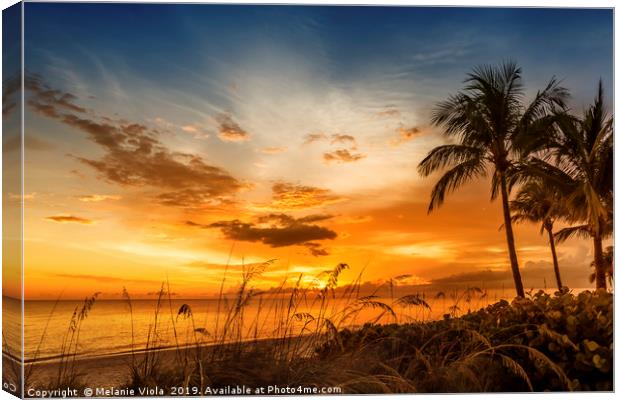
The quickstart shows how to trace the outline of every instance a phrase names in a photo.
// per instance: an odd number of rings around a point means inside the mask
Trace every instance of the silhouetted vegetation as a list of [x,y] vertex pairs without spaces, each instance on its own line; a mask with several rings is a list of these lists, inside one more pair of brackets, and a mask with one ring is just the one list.
[[[202,325],[189,304],[173,307],[169,283],[161,284],[144,348],[135,347],[133,302],[129,291],[122,289],[131,322],[131,352],[128,356],[127,388],[160,387],[169,395],[172,387],[195,388],[196,392],[176,393],[190,395],[230,385],[265,386],[340,387],[344,393],[370,393],[613,390],[613,295],[607,292],[607,282],[613,284],[613,246],[603,250],[603,240],[613,234],[613,118],[605,112],[601,83],[594,103],[580,116],[572,115],[566,105],[568,93],[554,78],[526,104],[520,69],[512,62],[497,67],[477,67],[468,76],[463,90],[437,105],[432,117],[433,124],[442,128],[449,143],[433,149],[417,167],[422,176],[443,172],[432,191],[429,212],[443,204],[446,195],[473,179],[491,177],[491,199],[501,198],[508,252],[517,295],[512,304],[504,300],[470,313],[474,299],[486,299],[488,292],[476,286],[453,292],[439,292],[431,299],[418,292],[397,296],[394,288],[406,275],[387,279],[383,288],[389,292],[389,299],[360,292],[361,275],[337,292],[340,276],[349,266],[343,262],[308,284],[302,273],[292,285],[286,277],[277,288],[264,292],[253,284],[275,260],[243,266],[240,282],[233,297],[224,293],[228,269],[222,280],[212,325]],[[549,241],[558,291],[554,294],[524,292],[512,224],[526,221],[539,224]],[[562,282],[555,245],[574,235],[592,239],[594,252],[592,279],[598,290],[573,294]],[[60,356],[54,378],[39,387],[82,387],[78,349],[81,327],[96,301],[97,293],[75,309],[59,351]],[[160,333],[163,318],[170,318],[175,345],[165,344]],[[429,321],[430,309],[439,302],[447,312],[442,320]],[[30,387],[36,365],[29,365],[25,379],[26,388]],[[363,310],[376,310],[372,320],[359,320]],[[259,310],[250,317],[246,316],[250,303]],[[555,232],[557,222],[572,225]],[[266,320],[275,321],[269,332],[265,333]]]
[[[515,63],[506,63],[499,66],[483,66],[475,68],[467,77],[464,89],[436,106],[432,118],[433,124],[442,128],[447,140],[458,143],[435,147],[419,164],[418,171],[424,177],[438,171],[444,171],[431,193],[429,212],[443,203],[445,196],[471,180],[491,176],[491,200],[501,195],[504,223],[510,260],[517,296],[524,297],[524,292],[518,262],[512,222],[522,220],[540,222],[548,233],[558,288],[562,286],[554,244],[573,236],[591,237],[593,241],[596,288],[605,289],[610,269],[605,259],[602,241],[613,234],[613,118],[606,113],[601,82],[594,103],[579,116],[572,115],[566,104],[569,94],[555,79],[551,79],[546,87],[538,92],[530,103],[525,104],[520,68]],[[557,219],[575,225],[553,233],[553,224]],[[516,199],[510,202],[510,192],[516,185],[521,187]]]
[[[343,291],[336,291],[340,274],[349,265],[341,264],[323,274],[324,287],[302,285],[302,276],[286,291],[284,281],[278,293],[270,293],[277,301],[251,318],[246,317],[245,310],[254,302],[261,304],[266,293],[258,292],[252,282],[269,266],[269,262],[248,267],[242,274],[243,279],[235,296],[230,298],[223,295],[218,301],[221,322],[213,332],[196,324],[192,308],[187,303],[172,309],[169,287],[162,285],[158,295],[145,349],[135,350],[133,345],[127,359],[127,383],[121,387],[136,388],[161,388],[168,394],[180,387],[191,388],[190,395],[229,386],[265,387],[269,385],[312,388],[336,387],[344,393],[471,392],[487,391],[612,390],[612,332],[613,296],[602,290],[573,295],[566,288],[551,295],[540,292],[509,302],[503,300],[478,311],[461,314],[459,306],[487,297],[487,291],[474,287],[448,294],[439,292],[430,303],[417,293],[396,297],[386,302],[373,295],[360,295],[361,276]],[[80,327],[95,303],[93,296],[85,300],[72,316],[56,378],[42,386],[47,388],[84,387],[77,351]],[[452,304],[442,320],[436,321],[411,318],[410,308],[429,309],[434,302],[447,300]],[[250,335],[269,313],[279,316],[268,339]],[[175,345],[164,349],[159,330],[164,317],[173,322]],[[376,317],[369,321],[359,321],[361,328],[351,328],[365,307],[377,310]],[[123,291],[133,327],[133,307],[129,292]],[[300,312],[299,308],[304,301],[314,301],[313,312]],[[188,335],[193,339],[180,344],[180,335]]]

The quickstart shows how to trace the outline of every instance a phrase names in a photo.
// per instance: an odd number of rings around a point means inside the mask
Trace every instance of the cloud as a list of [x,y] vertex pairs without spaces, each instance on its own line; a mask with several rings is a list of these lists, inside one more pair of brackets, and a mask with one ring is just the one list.
[[323,133],[316,133],[312,134],[308,134],[304,136],[304,145],[310,144],[319,141],[328,139],[327,138],[327,136]]
[[[348,143],[349,149],[343,148],[323,153],[323,159],[327,162],[336,162],[341,163],[358,161],[366,157],[366,155],[359,153],[352,153],[357,150],[357,144],[354,136],[346,134],[334,134],[329,137],[330,141],[330,145],[340,144],[346,146]],[[304,135],[304,145],[310,144],[319,141],[327,140],[328,136],[322,133]]]
[[495,270],[488,269],[484,270],[454,274],[444,277],[432,279],[430,283],[431,285],[442,286],[449,286],[453,285],[462,286],[472,285],[479,286],[483,282],[488,285],[497,286],[497,283],[508,282],[512,276],[511,272],[507,270]]
[[264,147],[257,150],[259,152],[265,154],[277,154],[285,152],[287,149],[286,145],[281,147]]
[[69,223],[88,224],[92,224],[93,222],[92,220],[84,218],[71,215],[53,215],[55,216],[51,216],[45,217],[46,220],[58,223]]
[[329,252],[320,245],[320,244],[312,242],[308,242],[303,244],[308,250],[310,254],[316,257],[329,255]]
[[392,107],[388,107],[384,110],[376,113],[378,117],[387,118],[393,118],[400,117],[401,113],[398,109]]
[[99,202],[109,200],[117,200],[121,199],[121,196],[113,195],[104,195],[94,194],[92,195],[85,195],[79,196],[77,197],[79,201],[86,202]]
[[229,142],[238,142],[247,141],[250,139],[250,135],[243,129],[233,120],[231,115],[226,113],[220,113],[216,118],[219,124],[218,129],[218,136],[221,140]]
[[[76,96],[67,96],[58,91],[49,89],[37,79],[30,79],[29,87],[32,92],[30,106],[43,115],[57,120],[87,134],[88,138],[103,148],[105,154],[99,159],[92,159],[76,156],[74,158],[97,171],[103,180],[123,186],[137,187],[148,186],[162,190],[161,196],[175,200],[165,202],[183,207],[191,207],[200,206],[195,202],[224,202],[242,188],[247,186],[236,179],[223,169],[206,163],[201,156],[170,151],[157,138],[157,132],[140,123],[113,120],[104,116],[99,118],[90,115],[77,115],[63,110],[80,111],[86,110],[68,101],[74,101]],[[45,105],[43,109],[37,105]]]
[[88,280],[98,282],[126,284],[127,283],[159,283],[156,281],[151,280],[137,279],[129,278],[125,276],[121,277],[117,277],[97,275],[79,274],[54,274],[54,276],[62,278],[73,279]]
[[300,185],[286,182],[278,182],[272,185],[272,202],[265,207],[282,210],[301,209],[319,207],[344,201],[347,199],[332,194],[330,190],[320,188],[311,186]]
[[[513,284],[512,272],[507,268],[505,269],[486,269],[449,275],[431,280],[430,284],[438,286],[453,286],[458,287],[473,286],[497,288],[502,287],[511,288]],[[583,246],[576,249],[575,254],[561,254],[558,261],[563,285],[573,288],[588,287],[588,277],[592,270],[589,265],[592,259],[587,247]],[[545,286],[549,288],[554,288],[556,284],[552,261],[545,260],[529,261],[521,264],[521,274],[523,282],[525,288],[541,288]],[[451,266],[447,265],[446,268],[458,268],[458,266]]]
[[21,74],[13,77],[5,79],[3,82],[2,105],[3,103],[2,113],[5,117],[9,115],[13,112],[17,106],[17,101],[15,100],[15,96],[19,91],[21,87]]
[[357,140],[353,136],[345,134],[335,134],[331,136],[331,144],[344,143],[351,143],[355,144]]
[[295,218],[285,214],[269,214],[258,218],[253,222],[243,222],[238,220],[220,221],[209,224],[201,224],[190,221],[186,221],[187,225],[204,229],[219,228],[227,239],[238,241],[259,242],[274,248],[290,246],[305,246],[313,256],[321,256],[329,254],[321,245],[314,242],[320,240],[334,240],[337,236],[336,232],[315,224],[333,217],[329,215],[311,215],[300,218]]
[[185,125],[181,126],[181,130],[192,135],[194,138],[199,139],[205,139],[209,137],[210,136],[199,127],[195,125],[189,124],[191,125]]
[[366,155],[359,153],[352,153],[348,151],[350,150],[344,149],[339,149],[331,152],[327,152],[323,154],[323,159],[327,162],[333,162],[342,163],[353,162],[358,161],[366,157]]
[[337,218],[337,222],[340,224],[358,224],[365,223],[373,221],[373,217],[369,215],[360,215],[356,216],[344,216]]
[[[38,151],[43,151],[53,149],[54,145],[50,142],[39,138],[31,134],[26,134],[24,137],[24,146],[25,150]],[[4,151],[8,152],[12,151],[16,151],[21,149],[21,137],[12,135],[4,144]]]
[[183,190],[162,193],[156,196],[155,197],[155,201],[163,205],[175,207],[195,210],[218,207],[225,205],[229,205],[234,203],[234,200],[230,198],[217,197],[213,197],[210,193],[206,192],[201,188],[193,189],[188,188]]
[[146,296],[152,296],[157,297],[161,296],[163,297],[167,296],[176,297],[180,296],[180,294],[176,292],[172,292],[168,293],[167,291],[161,290],[159,291],[154,291],[145,293]]
[[412,140],[415,138],[423,135],[423,131],[418,127],[415,126],[407,128],[401,126],[398,130],[399,136],[391,140],[389,143],[396,146]]
[[77,98],[74,94],[50,88],[45,84],[40,76],[35,74],[28,74],[24,80],[24,85],[26,89],[33,93],[34,97],[32,97],[28,100],[28,104],[34,109],[47,116],[52,117],[56,115],[58,109],[75,112],[82,113],[86,112],[86,109],[75,104]]
[[22,196],[21,194],[9,193],[8,196],[9,199],[19,201],[29,201],[34,200],[35,197],[37,193],[33,192],[29,194],[25,194]]
[[[218,277],[225,272],[240,273],[249,269],[264,266],[265,262],[246,262],[238,264],[230,263],[225,264],[200,261],[193,261],[183,264],[183,267],[190,268],[207,272],[211,274],[215,277]],[[270,270],[276,263],[274,259],[274,263],[270,265]]]
[[90,134],[91,139],[106,149],[106,154],[98,160],[75,157],[80,161],[98,171],[101,177],[107,181],[125,186],[150,186],[166,190],[168,194],[175,192],[174,196],[179,199],[185,194],[191,194],[184,203],[192,203],[197,197],[213,200],[232,195],[245,186],[223,169],[207,164],[200,156],[180,153],[172,153],[157,140],[147,133],[144,126],[135,124],[116,127],[72,117],[65,122]]
[[351,135],[345,134],[333,134],[329,137],[323,133],[315,133],[311,134],[304,135],[304,145],[305,145],[320,141],[330,140],[330,144],[345,144],[350,143],[355,145],[356,141],[355,137]]
[[191,135],[197,139],[207,139],[209,135],[200,125],[196,123],[192,124],[186,124],[178,125],[169,121],[162,117],[155,117],[154,119],[146,119],[163,131],[168,133],[172,133],[179,130],[183,132]]

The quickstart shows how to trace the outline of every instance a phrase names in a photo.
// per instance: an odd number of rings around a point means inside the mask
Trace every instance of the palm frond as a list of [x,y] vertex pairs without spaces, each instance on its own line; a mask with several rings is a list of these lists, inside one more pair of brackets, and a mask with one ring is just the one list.
[[589,225],[581,225],[579,226],[575,226],[561,229],[560,231],[556,232],[554,236],[558,243],[564,242],[565,241],[572,237],[589,238],[590,236]]
[[427,176],[436,171],[446,167],[459,164],[476,159],[479,160],[483,157],[485,153],[484,149],[477,148],[472,146],[451,144],[436,147],[430,151],[428,155],[418,164],[418,173],[423,176]]
[[429,213],[443,204],[446,194],[450,193],[455,190],[463,184],[475,178],[486,176],[486,170],[483,161],[479,159],[473,159],[462,163],[454,167],[445,173],[439,180],[434,187],[431,193],[431,200],[428,209]]

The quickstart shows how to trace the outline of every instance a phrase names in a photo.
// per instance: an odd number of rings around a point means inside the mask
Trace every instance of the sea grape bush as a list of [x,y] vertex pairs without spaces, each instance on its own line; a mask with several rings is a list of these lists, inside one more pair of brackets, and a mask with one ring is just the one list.
[[455,319],[446,314],[443,320],[423,323],[380,325],[365,324],[360,330],[342,330],[336,338],[317,350],[318,354],[326,359],[342,353],[375,353],[378,360],[388,360],[387,364],[403,379],[407,379],[419,392],[527,391],[613,390],[613,294],[600,290],[574,294],[566,290],[550,295],[541,291],[510,302],[503,300]]

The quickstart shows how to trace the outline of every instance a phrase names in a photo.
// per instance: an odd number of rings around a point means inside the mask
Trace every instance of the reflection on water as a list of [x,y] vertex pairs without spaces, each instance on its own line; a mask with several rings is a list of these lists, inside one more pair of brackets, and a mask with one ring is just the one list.
[[[134,351],[145,348],[148,339],[162,347],[194,343],[198,341],[208,343],[213,341],[211,334],[221,330],[227,317],[227,309],[220,303],[218,313],[218,301],[210,299],[166,299],[161,302],[157,323],[157,330],[153,330],[155,321],[156,300],[132,300],[132,314],[125,300],[98,300],[83,323],[80,335],[78,351],[82,357],[132,351],[132,327]],[[461,293],[445,292],[445,296],[437,298],[437,292],[419,293],[430,306],[430,310],[419,306],[397,306],[392,298],[373,299],[393,306],[397,319],[378,308],[364,307],[353,317],[347,319],[339,328],[357,326],[373,321],[385,323],[398,322],[426,321],[443,318],[444,314],[451,313],[458,315],[481,308],[502,298],[509,299],[513,292],[498,290],[474,295],[469,298]],[[81,307],[81,301],[25,301],[25,360],[42,359],[58,356],[75,309]],[[242,338],[247,339],[272,337],[282,331],[283,317],[287,313],[288,299],[256,298],[243,309]],[[338,321],[349,302],[336,298],[330,300],[325,316]],[[320,305],[309,295],[294,312],[316,314]],[[177,313],[183,304],[188,304],[192,312],[193,320]],[[303,325],[302,320],[293,322],[292,333],[297,334]],[[12,304],[5,301],[5,308]],[[16,343],[9,343],[12,348]]]

